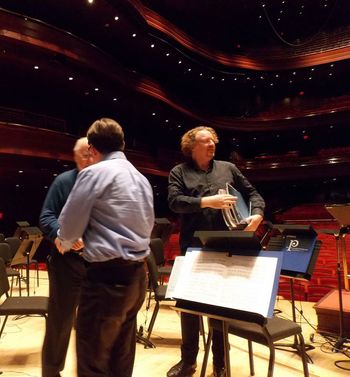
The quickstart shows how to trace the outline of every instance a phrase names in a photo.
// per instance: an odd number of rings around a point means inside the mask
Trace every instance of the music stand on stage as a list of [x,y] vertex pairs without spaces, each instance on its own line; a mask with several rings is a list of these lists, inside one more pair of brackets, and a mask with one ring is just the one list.
[[208,249],[214,249],[218,251],[230,251],[228,252],[233,253],[248,255],[246,254],[254,255],[258,254],[262,247],[259,239],[254,232],[242,231],[237,230],[235,231],[196,231],[194,234],[194,238],[198,238],[200,242],[203,247],[203,250]]
[[[283,252],[281,276],[289,278],[293,321],[296,322],[296,312],[294,288],[294,279],[310,281],[321,246],[321,242],[317,240],[317,234],[313,228],[309,225],[296,225],[276,224],[272,226],[279,231],[280,236],[271,237],[266,248],[269,251]],[[280,347],[289,347],[300,354],[300,347],[298,339],[295,335],[293,344],[286,343],[277,345]],[[308,350],[314,349],[314,346],[305,343],[305,349]],[[313,360],[307,355],[310,362]]]
[[30,296],[29,277],[29,266],[32,259],[43,237],[37,234],[35,237],[31,236],[28,238],[23,239],[15,255],[11,261],[10,267],[14,266],[25,265],[26,269],[26,277],[25,279],[27,287],[27,295]]
[[[329,204],[325,205],[326,210],[339,222],[340,228],[338,232],[332,232],[336,239],[337,261],[337,279],[338,285],[339,307],[339,333],[338,338],[333,348],[334,353],[342,349],[347,339],[344,332],[344,313],[343,300],[341,276],[341,257],[343,262],[344,284],[345,290],[349,292],[349,283],[348,278],[349,278],[347,266],[345,239],[346,234],[350,233],[350,203],[345,204]],[[342,360],[334,363],[344,362],[349,360]]]

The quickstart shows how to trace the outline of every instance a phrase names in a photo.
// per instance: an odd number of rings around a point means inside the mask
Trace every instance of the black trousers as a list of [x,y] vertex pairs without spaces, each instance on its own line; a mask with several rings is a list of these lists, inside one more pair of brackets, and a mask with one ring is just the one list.
[[71,331],[76,314],[76,310],[79,300],[82,282],[85,276],[86,269],[83,259],[77,253],[69,252],[63,255],[59,254],[56,250],[53,250],[47,259],[49,282],[49,301],[48,316],[46,330],[42,352],[42,377],[55,377],[59,376],[59,372],[64,369],[65,360],[70,338]]
[[[200,328],[199,323],[199,318],[198,316],[186,313],[181,313],[181,328],[182,334],[181,357],[184,362],[190,364],[195,364],[199,348],[199,332]],[[213,333],[212,345],[213,359],[213,363],[216,368],[223,368],[225,364],[224,361],[224,353],[223,336],[222,332],[214,330]]]
[[87,264],[87,277],[83,284],[77,320],[77,345],[78,377],[132,377],[136,345],[136,318],[138,311],[141,307],[145,297],[146,283],[146,275],[144,263],[125,261],[120,259],[104,262]]

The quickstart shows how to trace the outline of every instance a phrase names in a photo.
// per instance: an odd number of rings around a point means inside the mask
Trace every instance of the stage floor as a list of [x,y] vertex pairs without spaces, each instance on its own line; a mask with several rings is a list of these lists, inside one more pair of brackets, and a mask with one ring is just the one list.
[[[44,319],[29,317],[14,320],[14,317],[10,317],[0,340],[0,369],[5,377],[18,376],[39,377],[41,373],[41,349],[44,333]],[[179,314],[164,304],[159,311],[151,338],[156,348],[145,349],[142,344],[138,344],[133,377],[165,377],[168,369],[179,360],[181,339]],[[314,307],[314,303],[297,301],[296,305],[298,312],[296,321],[302,325],[305,341],[316,348],[307,352],[313,362],[309,364],[310,377],[331,377],[350,376],[350,371],[338,368],[334,363],[338,360],[347,360],[343,367],[350,368],[350,351],[344,351],[349,357],[340,352],[336,353],[332,352],[332,347],[324,337],[316,333],[317,317]],[[247,348],[247,341],[238,337],[230,336],[231,349],[230,353],[231,363],[231,374],[235,377],[244,377],[249,376],[249,366]],[[274,377],[288,377],[303,376],[302,365],[300,358],[295,352],[289,352],[285,350],[277,350]],[[254,343],[255,377],[267,376],[268,358],[268,348]],[[73,330],[65,367],[61,377],[76,377],[75,338],[75,331]],[[40,271],[40,286],[36,288],[35,273],[31,272],[30,290],[32,294],[41,295],[48,295],[48,281],[46,271]],[[292,313],[290,301],[278,299],[275,308],[281,311],[280,316],[291,319]],[[148,312],[143,308],[140,312],[138,318],[138,326],[148,324],[152,313],[154,302]],[[201,342],[199,355],[197,360],[198,368],[195,376],[199,377],[203,353],[203,343]],[[207,376],[211,376],[212,372],[211,358],[207,370]],[[15,286],[14,295],[18,294]],[[310,337],[314,340],[311,344]],[[292,337],[288,341],[293,342]],[[292,350],[288,346],[286,350]],[[22,294],[26,294],[25,289]]]

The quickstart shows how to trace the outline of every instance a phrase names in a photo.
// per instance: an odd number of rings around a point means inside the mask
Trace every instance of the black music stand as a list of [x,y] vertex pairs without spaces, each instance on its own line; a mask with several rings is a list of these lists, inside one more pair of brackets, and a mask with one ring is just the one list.
[[253,255],[257,255],[262,248],[259,238],[256,236],[255,232],[242,231],[238,230],[230,230],[226,231],[196,231],[193,237],[198,239],[203,247],[203,250],[210,249],[210,250],[223,251],[236,254]]
[[[349,277],[347,267],[346,253],[345,238],[346,234],[350,233],[350,203],[345,204],[333,204],[325,205],[326,210],[336,219],[340,226],[339,232],[330,232],[335,236],[337,253],[337,279],[338,285],[339,307],[339,335],[333,347],[333,352],[341,351],[347,339],[344,332],[344,313],[342,289],[341,274],[341,255],[343,260],[344,283],[346,291],[349,291],[349,284],[348,279]],[[341,360],[334,363],[337,365],[343,362],[349,362],[349,360]]]
[[30,296],[30,287],[29,270],[29,266],[32,259],[43,237],[41,235],[39,236],[31,237],[23,239],[15,255],[11,261],[11,267],[21,265],[25,265],[26,269],[26,276],[25,280],[27,287],[27,295]]
[[[269,289],[262,293],[262,297],[266,300],[266,308],[260,310],[267,311],[262,315],[271,317],[273,314],[273,309],[277,292],[278,280],[281,267],[281,256],[276,253],[272,253],[261,251],[261,245],[258,238],[252,232],[230,231],[197,231],[194,236],[202,242],[203,247],[199,250],[189,248],[184,258],[196,250],[201,252],[211,254],[208,263],[212,263],[214,255],[225,253],[228,260],[232,257],[246,258],[251,261],[252,257],[273,257],[277,260],[274,266]],[[248,289],[244,293],[245,298],[244,302],[236,301],[236,295],[234,300],[236,307],[227,306],[227,302],[218,305],[214,303],[208,304],[208,296],[202,301],[200,292],[203,292],[203,285],[197,279],[196,275],[193,279],[197,282],[193,287],[192,291],[189,295],[185,289],[180,293],[174,291],[172,297],[177,300],[176,309],[198,315],[204,315],[212,318],[216,318],[223,322],[223,333],[227,334],[227,324],[225,320],[228,318],[235,318],[240,313],[244,313],[243,317],[246,319],[254,313],[248,311],[243,307],[247,307],[246,301],[253,302],[247,298],[246,293],[253,300],[256,295],[257,280],[248,280],[249,284],[244,286]],[[174,286],[188,280],[191,285],[191,274],[196,274],[196,266],[190,271],[185,268],[185,273],[177,277]],[[227,377],[230,377],[230,370],[227,337],[224,337],[225,362]],[[230,293],[233,291],[225,286],[226,280],[223,287],[212,286],[212,289],[217,290],[228,289]],[[253,270],[254,262],[250,262],[245,265]],[[205,278],[202,270],[198,275],[202,275],[201,279]],[[187,298],[189,296],[193,296],[194,292],[194,300]],[[238,298],[242,292],[236,292]],[[209,296],[213,293],[205,291]],[[227,264],[223,263],[223,270]],[[226,267],[230,269],[230,262]],[[220,275],[221,272],[217,271],[215,273]],[[203,376],[203,368],[200,375]],[[206,308],[202,311],[200,308]]]
[[[272,227],[280,232],[280,236],[270,238],[269,242],[266,249],[272,251],[283,252],[284,255],[282,261],[281,276],[289,278],[292,310],[292,319],[296,323],[296,310],[295,301],[294,280],[310,280],[312,275],[319,252],[321,246],[321,242],[317,240],[317,234],[313,228],[309,225],[298,225],[276,224]],[[300,355],[300,347],[298,339],[295,335],[293,344],[278,344],[278,347],[290,347],[292,352],[296,352]],[[313,345],[305,344],[306,351],[314,349]],[[311,356],[307,355],[309,361],[312,362]]]

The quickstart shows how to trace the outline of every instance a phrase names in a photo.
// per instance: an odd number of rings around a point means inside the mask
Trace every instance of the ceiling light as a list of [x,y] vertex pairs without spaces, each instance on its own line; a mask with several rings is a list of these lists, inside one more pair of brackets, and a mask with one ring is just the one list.
[[93,0],[88,0],[88,3],[91,4],[95,1]]
[[157,114],[154,112],[153,111],[152,116],[155,116]]
[[164,121],[167,123],[170,121],[167,119]]
[[203,73],[198,74],[201,76],[203,76]]
[[225,81],[225,78],[222,78],[221,81]]
[[170,54],[171,53],[166,53],[167,58]]
[[152,43],[150,47],[153,48],[156,46],[153,44]]
[[97,87],[93,89],[97,92],[98,90],[99,92],[99,88]]
[[117,98],[115,97],[114,96],[113,101],[117,101]]
[[18,173],[21,173],[19,174],[23,173],[23,170],[19,170]]
[[191,72],[191,68],[188,68],[188,72]]
[[39,66],[35,65],[33,68],[36,70],[40,69],[39,68]]
[[73,77],[69,77],[68,80],[71,81],[73,80]]
[[116,15],[114,18],[115,21],[118,21],[119,19],[118,15],[117,17]]
[[178,60],[178,64],[181,64],[182,63],[181,59],[179,62]]
[[136,33],[134,33],[133,32],[132,37],[136,37]]

